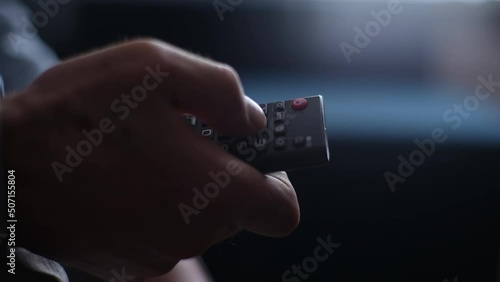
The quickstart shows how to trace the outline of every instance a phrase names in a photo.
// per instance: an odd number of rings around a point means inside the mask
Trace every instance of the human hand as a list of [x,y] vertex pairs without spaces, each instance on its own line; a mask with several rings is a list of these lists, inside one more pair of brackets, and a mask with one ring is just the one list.
[[[162,42],[151,40],[138,40],[85,55],[62,63],[44,73],[25,91],[7,98],[1,103],[7,169],[16,169],[18,217],[18,243],[31,251],[108,280],[112,270],[126,269],[127,274],[137,276],[155,276],[167,272],[180,260],[201,254],[212,245],[243,229],[262,235],[278,237],[285,236],[295,229],[299,221],[299,208],[294,190],[285,173],[264,175],[221,149],[214,143],[202,137],[186,124],[181,114],[188,112],[203,119],[220,132],[246,137],[265,126],[265,118],[257,104],[244,95],[238,76],[232,68],[203,59]],[[207,184],[216,182],[213,175],[223,185],[205,207],[195,208],[195,187],[201,192]],[[193,208],[189,214],[181,212],[181,203]]]

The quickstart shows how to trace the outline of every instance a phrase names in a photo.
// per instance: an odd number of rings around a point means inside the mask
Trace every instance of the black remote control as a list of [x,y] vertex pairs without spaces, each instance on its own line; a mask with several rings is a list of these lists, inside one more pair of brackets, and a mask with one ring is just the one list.
[[237,138],[219,134],[207,124],[188,114],[186,118],[190,124],[200,131],[202,136],[212,139],[225,150],[245,161],[264,173],[299,169],[327,164],[329,160],[329,153],[324,114],[323,100],[321,96],[315,96],[285,101],[263,104],[261,106],[267,118],[267,126],[256,135],[245,138]]

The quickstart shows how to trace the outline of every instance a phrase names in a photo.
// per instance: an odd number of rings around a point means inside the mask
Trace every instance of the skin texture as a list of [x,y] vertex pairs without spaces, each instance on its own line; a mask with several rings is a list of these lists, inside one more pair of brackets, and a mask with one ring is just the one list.
[[202,262],[200,258],[193,258],[191,259],[183,260],[178,263],[169,273],[159,277],[149,278],[143,281],[146,282],[194,282],[192,281],[201,282],[214,282],[210,275],[206,271],[205,267]]
[[[18,230],[18,243],[31,251],[90,273],[108,281],[112,278],[111,271],[125,268],[128,275],[147,277],[165,274],[181,260],[202,254],[212,245],[233,235],[242,229],[266,236],[283,237],[292,232],[298,224],[300,216],[295,192],[285,173],[264,175],[221,149],[188,126],[181,114],[191,113],[201,118],[220,132],[241,136],[255,133],[265,125],[265,117],[257,104],[245,96],[237,74],[231,67],[201,58],[159,41],[143,39],[111,47],[66,61],[45,72],[27,89],[4,100],[1,105],[7,169],[16,169]],[[237,164],[241,172],[231,177],[228,185],[186,224],[178,206],[183,203],[193,206],[194,188],[201,189],[213,179],[208,175],[227,170],[228,163]],[[129,95],[136,86],[152,85],[154,81],[148,74],[147,67],[167,74],[156,87],[148,91],[145,99],[130,106],[128,115],[111,111],[111,104],[124,93]],[[114,130],[103,135],[102,141],[74,167],[69,166],[67,146],[75,149],[81,141],[89,139],[81,132],[100,128],[103,119],[110,119],[106,127]],[[54,162],[66,165],[72,171],[63,174],[60,180],[54,171]]]

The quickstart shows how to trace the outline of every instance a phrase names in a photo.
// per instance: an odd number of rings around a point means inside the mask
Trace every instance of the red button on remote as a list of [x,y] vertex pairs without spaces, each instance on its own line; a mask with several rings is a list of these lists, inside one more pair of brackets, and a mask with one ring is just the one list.
[[291,103],[291,105],[292,109],[297,110],[297,111],[305,109],[308,105],[308,101],[306,99],[302,98],[297,98],[299,99],[294,99]]

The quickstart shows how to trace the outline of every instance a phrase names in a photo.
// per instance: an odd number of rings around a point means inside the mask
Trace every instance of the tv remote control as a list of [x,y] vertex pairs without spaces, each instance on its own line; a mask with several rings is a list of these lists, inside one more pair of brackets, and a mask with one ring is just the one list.
[[313,97],[300,98],[287,101],[280,101],[260,105],[267,118],[267,127],[261,130],[258,134],[244,138],[237,138],[220,134],[207,124],[191,115],[186,115],[186,120],[201,133],[201,135],[214,141],[224,150],[229,152],[253,166],[263,173],[292,170],[327,164],[329,160],[329,153],[322,96],[311,96]]

